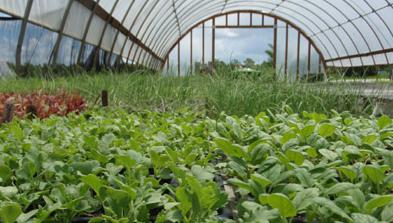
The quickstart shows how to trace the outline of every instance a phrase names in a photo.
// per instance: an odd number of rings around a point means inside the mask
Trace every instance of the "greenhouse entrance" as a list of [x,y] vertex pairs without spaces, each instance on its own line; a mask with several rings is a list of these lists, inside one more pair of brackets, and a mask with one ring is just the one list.
[[[260,39],[253,42],[244,43],[244,45],[254,46],[254,51],[264,45],[264,50],[259,53],[261,57],[271,52],[270,64],[276,69],[276,74],[278,79],[294,81],[323,77],[322,73],[324,73],[326,66],[322,55],[311,39],[306,36],[303,31],[289,22],[274,16],[252,11],[237,11],[213,16],[199,23],[193,27],[176,42],[172,47],[166,59],[164,69],[165,73],[179,76],[183,76],[194,73],[214,73],[217,68],[217,62],[221,64],[224,61],[237,63],[236,56],[232,57],[234,53],[231,49],[231,45],[227,43],[223,47],[223,35],[238,35],[240,32],[244,38],[239,37],[238,43],[242,41],[247,41],[255,33],[260,33]],[[227,57],[225,58],[220,57],[221,52]]]

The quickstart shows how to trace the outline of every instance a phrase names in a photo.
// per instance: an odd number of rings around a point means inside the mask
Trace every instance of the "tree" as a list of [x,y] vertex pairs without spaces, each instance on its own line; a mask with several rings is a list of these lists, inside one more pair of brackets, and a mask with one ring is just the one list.
[[255,61],[253,59],[249,58],[247,58],[244,62],[244,66],[248,68],[254,68],[255,66]]
[[273,50],[274,52],[273,45],[271,44],[268,45],[269,48],[266,50],[265,51],[265,52],[268,56],[269,57],[267,62],[273,65],[273,55],[274,57],[273,53],[274,54]]

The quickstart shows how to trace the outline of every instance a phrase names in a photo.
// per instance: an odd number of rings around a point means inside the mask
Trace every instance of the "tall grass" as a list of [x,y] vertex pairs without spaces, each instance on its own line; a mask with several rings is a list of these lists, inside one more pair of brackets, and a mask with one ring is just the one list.
[[186,107],[191,109],[204,110],[213,116],[223,112],[232,115],[255,115],[263,111],[279,109],[285,104],[290,106],[294,111],[299,112],[305,111],[312,112],[348,111],[354,114],[370,114],[372,110],[359,95],[353,92],[348,92],[345,87],[332,89],[323,85],[301,84],[290,84],[279,82],[267,82],[262,79],[239,79],[227,78],[223,75],[214,77],[206,76],[193,76],[181,78],[152,75],[141,75],[137,73],[129,74],[114,74],[107,72],[94,75],[85,74],[71,77],[59,77],[51,79],[31,78],[24,79],[12,78],[0,81],[0,92],[20,92],[27,93],[33,91],[55,92],[60,91],[78,92],[86,98],[93,105],[101,91],[105,89],[109,91],[112,106],[126,107],[132,110],[157,110],[161,111],[176,110]]

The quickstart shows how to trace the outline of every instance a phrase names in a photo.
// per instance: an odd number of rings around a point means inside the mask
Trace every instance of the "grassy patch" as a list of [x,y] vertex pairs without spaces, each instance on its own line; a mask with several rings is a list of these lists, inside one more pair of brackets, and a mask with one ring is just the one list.
[[197,110],[204,110],[212,116],[217,115],[223,111],[231,115],[242,115],[246,114],[255,115],[262,111],[280,109],[284,103],[293,108],[295,112],[307,111],[312,112],[328,112],[332,110],[343,111],[349,111],[354,114],[369,114],[372,108],[365,106],[360,96],[348,92],[345,86],[333,91],[325,85],[301,84],[288,84],[280,82],[267,82],[262,78],[246,79],[248,78],[234,79],[219,75],[214,77],[204,76],[196,76],[181,78],[154,75],[126,74],[100,73],[96,75],[82,75],[70,77],[60,77],[51,79],[33,78],[22,79],[14,78],[0,81],[0,92],[28,92],[40,90],[47,92],[55,92],[62,90],[79,93],[89,100],[90,104],[94,104],[101,91],[105,89],[109,91],[112,106],[125,107],[134,111],[146,110],[165,111],[171,111],[186,107],[191,107]]

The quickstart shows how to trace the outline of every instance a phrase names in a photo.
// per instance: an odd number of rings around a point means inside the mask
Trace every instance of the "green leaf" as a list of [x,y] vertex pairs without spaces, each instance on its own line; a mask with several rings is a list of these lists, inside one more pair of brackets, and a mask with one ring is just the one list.
[[230,184],[235,186],[239,188],[240,189],[241,189],[245,190],[249,192],[253,190],[252,189],[249,183],[247,182],[242,181],[236,178],[231,178],[233,179],[229,179],[228,181]]
[[321,149],[317,151],[319,152],[319,153],[326,158],[331,161],[333,161],[337,159],[338,157],[338,155],[334,152],[327,149]]
[[0,178],[1,178],[0,182],[6,182],[10,179],[13,174],[11,169],[8,167],[4,165],[0,165]]
[[357,187],[357,186],[351,183],[347,183],[343,182],[345,183],[340,183],[336,184],[330,188],[325,191],[325,194],[330,195],[336,195],[349,190],[356,189]]
[[318,133],[323,137],[327,138],[333,136],[334,132],[335,132],[336,128],[334,125],[330,124],[322,124],[319,128]]
[[17,218],[17,222],[20,223],[25,223],[29,221],[30,219],[31,221],[31,218],[37,214],[39,210],[37,209],[35,210],[33,210],[27,213],[23,213]]
[[306,138],[313,134],[315,130],[315,125],[308,125],[310,126],[305,126],[304,128],[300,130],[300,134],[305,138]]
[[298,192],[295,197],[293,201],[294,206],[296,207],[298,211],[302,210],[306,210],[313,202],[313,199],[319,196],[319,190],[315,188],[310,188]]
[[369,215],[357,213],[355,213],[351,215],[355,223],[379,223],[379,221],[374,217]]
[[270,194],[272,195],[264,194],[259,196],[259,200],[261,204],[267,204],[274,208],[278,209],[283,217],[287,218],[296,216],[297,212],[295,207],[289,199],[288,197],[283,194],[277,194],[279,193],[275,194]]
[[6,197],[10,198],[14,196],[18,193],[18,188],[13,186],[3,187],[0,186],[0,195],[2,195]]
[[340,208],[332,201],[328,199],[321,197],[318,197],[313,199],[316,205],[317,204],[328,209],[328,210],[337,215],[352,222],[352,220],[345,212],[345,211]]
[[374,209],[378,208],[383,207],[393,202],[393,195],[384,195],[372,199],[366,202],[364,208],[367,213],[371,213]]
[[79,162],[75,162],[71,164],[72,168],[76,171],[78,171],[85,175],[91,174],[92,172],[100,166],[99,162],[95,160],[89,160],[87,161]]
[[393,218],[393,204],[389,204],[391,205],[387,205],[383,210],[381,214],[381,216],[382,220],[388,222],[392,220]]
[[377,124],[380,130],[384,129],[389,126],[392,125],[392,119],[389,117],[385,115],[384,115],[377,120]]
[[244,201],[241,205],[249,214],[250,215],[246,222],[261,223],[270,223],[270,220],[273,220],[279,218],[280,213],[277,209],[271,210],[267,210],[267,208],[257,203],[248,201]]
[[95,175],[89,174],[91,175],[83,176],[81,179],[81,181],[89,186],[98,194],[99,194],[100,188],[105,184]]
[[379,168],[372,166],[366,166],[364,167],[363,168],[363,172],[368,178],[369,179],[373,182],[377,184],[382,183],[385,177],[384,171],[383,171]]
[[305,158],[301,152],[293,150],[287,150],[285,154],[288,159],[298,165],[302,165],[305,159]]
[[214,179],[214,174],[211,173],[207,171],[207,170],[202,167],[198,165],[194,165],[191,169],[192,174],[197,178],[202,181],[210,181]]
[[251,179],[263,187],[266,187],[272,184],[272,181],[271,181],[267,178],[257,173],[251,175]]
[[118,155],[116,156],[115,157],[117,166],[118,165],[119,165],[123,166],[128,169],[130,169],[136,165],[136,161],[129,155]]
[[228,155],[229,156],[242,158],[246,157],[246,154],[242,147],[238,145],[233,144],[229,141],[225,139],[218,138],[213,142],[215,142],[218,148],[224,151],[224,153]]
[[22,213],[22,211],[20,205],[16,203],[12,202],[7,202],[9,203],[1,204],[0,211],[0,220],[1,220],[5,223],[12,223],[16,222],[16,220]]
[[357,175],[355,171],[349,167],[337,167],[336,169],[342,174],[343,174],[352,181],[354,181],[356,179]]

